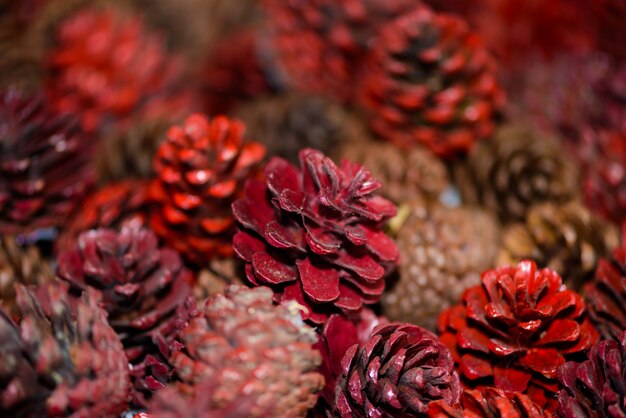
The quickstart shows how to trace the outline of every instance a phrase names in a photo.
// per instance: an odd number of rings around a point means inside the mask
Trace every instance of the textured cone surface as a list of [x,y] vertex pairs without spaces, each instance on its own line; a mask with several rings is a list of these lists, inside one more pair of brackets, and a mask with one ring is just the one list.
[[388,24],[381,30],[381,35],[376,41],[360,84],[359,102],[368,113],[373,131],[405,149],[419,143],[425,145],[438,155],[448,158],[469,151],[477,140],[484,139],[493,133],[495,118],[504,100],[502,91],[496,79],[494,63],[479,37],[471,32],[466,22],[457,16],[435,13],[424,5]]
[[357,313],[363,305],[378,302],[385,287],[384,276],[391,271],[397,258],[397,249],[393,240],[386,235],[383,229],[385,221],[396,214],[396,208],[391,202],[377,195],[376,191],[381,185],[364,167],[346,160],[339,167],[321,152],[311,149],[305,149],[300,152],[300,169],[279,157],[272,158],[265,168],[265,175],[262,180],[250,179],[246,184],[242,198],[233,203],[231,210],[240,227],[232,240],[235,253],[246,262],[246,277],[254,285],[267,285],[273,289],[276,301],[295,300],[307,308],[302,317],[321,324],[331,314],[340,310],[349,313]]
[[0,353],[3,360],[0,369],[0,412],[3,416],[20,418],[61,417],[96,417],[107,418],[119,415],[128,407],[130,384],[127,361],[119,338],[107,323],[106,314],[97,304],[96,294],[90,291],[75,301],[70,301],[66,285],[59,283],[51,283],[41,286],[35,294],[21,285],[17,285],[17,303],[21,311],[21,319],[17,325],[0,310]]
[[397,241],[400,254],[399,278],[382,297],[382,304],[385,315],[392,320],[413,323],[435,331],[439,313],[457,302],[465,289],[480,283],[480,273],[494,267],[499,247],[500,233],[497,221],[489,214],[479,209],[434,207],[431,211],[416,207],[398,234]]
[[193,114],[181,125],[170,128],[154,159],[156,178],[152,183],[150,194],[156,205],[151,215],[151,226],[160,238],[191,262],[203,263],[215,256],[228,256],[232,254],[231,240],[234,228],[230,205],[241,193],[245,179],[254,174],[265,154],[264,146],[244,138],[245,127],[241,122],[221,116],[211,119],[199,114]]
[[523,221],[531,205],[545,202],[564,203],[576,197],[579,187],[579,178],[576,166],[569,158],[556,139],[522,126],[505,126],[498,131],[493,139],[479,144],[469,156],[466,163],[459,167],[456,179],[465,203],[479,204],[496,213],[503,222],[516,221]]
[[377,327],[364,346],[353,345],[346,353],[342,360],[342,377],[337,386],[337,414],[343,418],[362,418],[370,416],[395,417],[426,416],[429,403],[440,400],[447,404],[454,404],[458,402],[461,389],[458,376],[454,369],[454,361],[449,351],[431,332],[414,325],[393,323]]
[[503,243],[498,260],[498,265],[516,264],[524,259],[531,259],[540,265],[553,269],[563,277],[568,289],[579,290],[583,284],[591,280],[601,258],[609,256],[612,250],[620,244],[619,234],[616,227],[598,218],[576,201],[563,205],[558,205],[549,203],[533,206],[528,212],[525,223],[508,225],[503,233]]
[[203,313],[190,321],[180,334],[182,349],[174,352],[170,358],[180,380],[177,386],[182,393],[197,390],[195,386],[208,379],[219,384],[207,405],[218,409],[238,399],[248,403],[249,417],[304,417],[309,409],[315,405],[318,393],[324,385],[323,376],[314,371],[321,361],[320,354],[310,346],[316,339],[313,329],[303,323],[300,317],[300,306],[294,302],[277,306],[273,305],[271,290],[263,287],[251,289],[241,286],[229,286],[223,294],[214,295],[207,300]]
[[481,278],[482,285],[467,289],[459,304],[443,312],[439,319],[439,329],[442,341],[452,350],[459,367],[459,371],[467,387],[489,385],[506,391],[525,392],[541,407],[554,402],[553,397],[558,388],[557,369],[568,359],[586,352],[598,340],[598,334],[587,317],[584,302],[581,296],[563,286],[561,276],[548,268],[539,270],[532,261],[523,261],[516,266],[502,267],[484,272]]
[[223,293],[227,286],[233,284],[242,284],[239,273],[238,263],[234,256],[221,259],[216,259],[209,261],[208,266],[198,272],[196,280],[193,286],[193,296],[199,306],[203,306],[205,301],[208,297],[218,293]]
[[94,174],[89,164],[93,145],[92,139],[85,136],[79,128],[77,121],[69,115],[56,115],[49,110],[48,104],[41,96],[29,97],[23,96],[15,90],[9,90],[0,94],[0,234],[12,234],[30,231],[39,227],[47,227],[60,225],[83,196],[93,182]]

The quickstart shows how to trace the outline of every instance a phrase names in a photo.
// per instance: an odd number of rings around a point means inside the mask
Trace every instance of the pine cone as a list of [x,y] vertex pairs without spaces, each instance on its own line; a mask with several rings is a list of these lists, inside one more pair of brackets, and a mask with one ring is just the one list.
[[609,340],[601,341],[592,348],[588,354],[588,360],[581,363],[567,362],[559,370],[559,380],[563,388],[558,394],[559,404],[558,414],[564,418],[582,418],[603,417],[620,418],[626,416],[626,332],[622,332],[617,341]]
[[0,234],[15,234],[29,231],[41,227],[59,226],[83,196],[93,182],[93,171],[88,163],[91,157],[92,140],[84,135],[79,128],[77,121],[69,115],[56,115],[50,111],[46,102],[41,96],[29,97],[23,96],[15,90],[9,90],[0,94]]
[[475,390],[465,390],[461,395],[461,405],[454,407],[449,405],[441,401],[437,401],[430,404],[428,414],[430,418],[518,418],[524,417],[533,418],[551,418],[552,414],[538,406],[525,394],[514,392],[507,392],[494,388],[486,388],[481,391]]
[[516,266],[502,267],[484,272],[481,278],[483,285],[470,288],[465,291],[461,303],[443,312],[439,319],[439,329],[442,341],[452,350],[459,365],[460,374],[469,388],[485,384],[507,391],[527,393],[536,403],[543,407],[559,388],[556,379],[558,367],[571,357],[585,352],[597,341],[598,335],[586,315],[583,298],[563,286],[561,276],[549,269],[538,270],[533,261],[523,261]]
[[107,323],[105,312],[97,306],[97,298],[94,292],[86,292],[82,298],[71,302],[65,285],[61,283],[50,283],[39,288],[36,294],[21,285],[16,285],[17,301],[23,317],[18,326],[0,309],[0,355],[3,360],[0,369],[0,412],[3,416],[20,418],[59,417],[98,417],[107,418],[119,415],[127,408],[130,386],[127,362],[119,338]]
[[304,417],[309,409],[315,405],[317,394],[324,384],[324,378],[313,370],[321,363],[319,353],[311,349],[311,345],[316,339],[314,331],[302,322],[299,314],[301,307],[293,302],[286,305],[274,306],[272,302],[272,291],[267,288],[248,289],[242,286],[229,286],[225,293],[212,296],[207,300],[203,314],[191,320],[188,326],[179,334],[183,349],[173,353],[170,359],[181,381],[177,387],[183,392],[195,391],[193,386],[209,379],[219,385],[208,404],[215,408],[220,408],[238,399],[252,398],[248,416]]
[[495,118],[503,102],[503,93],[496,79],[494,61],[476,34],[471,32],[466,22],[454,15],[438,14],[423,6],[391,22],[384,27],[374,46],[363,78],[360,84],[359,102],[369,115],[371,127],[378,135],[406,149],[418,143],[424,144],[435,153],[446,158],[469,151],[477,140],[487,138],[493,131]]
[[578,194],[579,182],[577,168],[569,159],[556,139],[522,126],[507,126],[500,129],[492,140],[479,144],[469,156],[465,165],[459,169],[456,178],[465,203],[482,205],[498,214],[502,222],[523,221],[531,205],[545,202],[564,203],[573,199]]
[[250,179],[246,184],[243,197],[232,204],[233,215],[240,227],[233,240],[234,252],[246,262],[246,276],[253,285],[270,285],[274,291],[276,301],[295,300],[307,308],[302,317],[317,323],[325,322],[329,314],[339,311],[357,312],[364,304],[377,303],[384,289],[384,275],[390,271],[397,256],[396,244],[382,231],[384,221],[395,214],[394,204],[373,193],[381,186],[365,168],[345,160],[340,168],[319,151],[305,149],[300,152],[300,170],[283,159],[275,157],[266,165],[264,181]]
[[203,306],[206,299],[211,296],[218,293],[223,293],[227,286],[233,284],[243,284],[239,274],[237,261],[233,255],[232,257],[210,260],[207,267],[203,268],[197,275],[193,288],[193,292],[194,298],[199,306]]
[[454,362],[450,353],[435,335],[415,325],[394,323],[378,327],[364,346],[353,345],[346,353],[342,361],[342,378],[337,387],[337,413],[343,418],[353,417],[362,418],[371,416],[394,417],[425,416],[430,402],[441,400],[448,404],[458,403],[461,389],[458,376],[454,369]]
[[620,244],[620,240],[617,228],[595,216],[578,202],[571,202],[564,205],[549,203],[537,205],[530,208],[525,223],[508,225],[503,234],[503,243],[498,260],[498,265],[516,264],[524,259],[530,259],[555,271],[563,277],[568,288],[578,290],[587,282],[592,279],[600,258],[609,256],[611,251]]
[[448,208],[440,206],[429,210],[416,207],[398,234],[397,241],[400,254],[399,278],[382,297],[383,312],[392,320],[413,323],[435,331],[438,316],[443,310],[456,303],[465,289],[480,283],[480,273],[494,267],[499,246],[500,236],[499,226],[493,217],[480,209],[470,208]]
[[157,177],[152,183],[151,196],[157,205],[151,216],[151,226],[160,238],[190,261],[196,263],[203,263],[214,256],[229,256],[232,252],[231,242],[234,224],[231,213],[230,204],[239,196],[245,179],[254,173],[264,156],[264,148],[256,142],[247,141],[244,137],[245,126],[240,122],[221,116],[210,120],[198,113],[188,117],[182,125],[170,128],[154,159],[154,167]]

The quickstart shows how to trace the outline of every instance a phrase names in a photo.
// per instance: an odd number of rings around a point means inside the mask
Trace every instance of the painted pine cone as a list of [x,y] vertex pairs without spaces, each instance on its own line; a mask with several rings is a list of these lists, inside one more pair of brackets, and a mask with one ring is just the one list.
[[260,144],[244,139],[245,126],[240,122],[221,116],[211,119],[199,114],[193,114],[181,125],[170,128],[154,159],[154,167],[157,178],[152,182],[150,196],[156,202],[150,218],[151,226],[158,236],[190,262],[203,263],[214,256],[227,256],[232,254],[231,241],[234,229],[230,205],[241,193],[245,179],[254,173],[266,153]]
[[234,285],[227,288],[225,293],[212,296],[207,300],[202,314],[190,320],[189,324],[180,333],[181,348],[173,352],[170,359],[180,381],[177,386],[180,391],[190,393],[198,389],[193,387],[209,379],[219,385],[208,404],[216,409],[231,403],[240,397],[243,401],[250,396],[249,417],[304,417],[309,409],[315,405],[318,394],[324,384],[323,376],[314,371],[321,362],[320,354],[311,347],[316,338],[314,330],[302,322],[299,304],[292,302],[277,306],[273,305],[271,289],[262,287],[250,289]]
[[0,412],[3,416],[21,418],[50,417],[82,417],[107,418],[119,415],[128,407],[130,384],[127,360],[119,337],[107,323],[106,314],[97,304],[97,297],[93,291],[88,291],[79,300],[71,301],[66,284],[55,282],[40,287],[35,293],[20,285],[16,287],[18,305],[21,311],[21,319],[17,325],[0,309],[0,354],[3,360],[0,369]]
[[42,96],[26,97],[13,89],[0,93],[0,234],[15,234],[29,231],[41,227],[59,226],[66,218],[94,182],[94,174],[89,162],[92,156],[93,146],[92,138],[87,137],[81,130],[77,121],[71,115],[57,115],[51,111],[47,102]]
[[504,102],[503,93],[496,79],[494,62],[478,36],[471,32],[466,22],[453,15],[435,13],[424,5],[388,24],[383,29],[373,48],[365,73],[360,85],[359,102],[369,115],[371,127],[378,135],[404,148],[408,148],[418,143],[423,144],[442,157],[450,158],[469,151],[476,141],[487,138],[494,130],[496,116]]
[[458,403],[461,390],[459,379],[454,369],[454,361],[448,349],[439,341],[435,335],[415,325],[393,323],[376,328],[364,346],[353,345],[346,353],[342,361],[342,378],[337,387],[337,415],[343,418],[361,418],[373,416],[384,417],[396,417],[427,416],[428,404],[441,399],[448,404]]
[[586,315],[583,298],[574,292],[566,289],[557,273],[549,269],[540,269],[531,261],[523,261],[516,266],[507,266],[484,272],[481,279],[483,285],[467,289],[463,296],[461,303],[443,312],[438,320],[441,339],[453,352],[458,363],[461,376],[468,387],[491,385],[502,390],[527,393],[539,406],[545,406],[558,389],[557,370],[567,359],[585,352],[598,340],[598,334]]
[[232,204],[233,215],[240,227],[233,240],[234,252],[246,262],[246,277],[253,285],[268,285],[275,291],[275,301],[295,300],[307,308],[302,317],[317,323],[323,323],[329,315],[338,311],[357,312],[363,305],[378,302],[385,287],[384,277],[391,269],[398,255],[395,244],[383,231],[384,220],[395,215],[396,210],[393,204],[374,193],[381,185],[365,168],[345,160],[340,168],[320,152],[312,149],[303,149],[300,154],[300,169],[295,167],[283,159],[275,157],[265,166],[265,179],[261,180],[251,179],[246,184],[243,197]]

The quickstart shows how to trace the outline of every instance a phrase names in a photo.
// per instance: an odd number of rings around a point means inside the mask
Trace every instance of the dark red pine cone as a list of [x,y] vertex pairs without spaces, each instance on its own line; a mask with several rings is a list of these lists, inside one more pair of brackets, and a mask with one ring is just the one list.
[[439,400],[451,405],[458,403],[461,390],[458,376],[454,368],[454,362],[451,354],[435,335],[420,327],[408,324],[393,323],[377,327],[364,346],[353,345],[346,353],[342,361],[342,377],[337,386],[336,399],[337,414],[342,418],[387,417],[404,417],[426,416],[429,403]]
[[504,101],[504,95],[496,79],[495,63],[480,39],[460,17],[434,12],[424,5],[390,22],[381,29],[381,35],[375,42],[360,85],[359,102],[369,115],[371,128],[383,138],[405,148],[421,142],[440,156],[447,157],[470,150],[475,142],[489,136],[494,131],[494,120]]
[[265,154],[263,146],[244,137],[245,127],[240,121],[220,116],[210,119],[200,114],[193,114],[186,119],[182,125],[170,128],[154,159],[154,168],[157,177],[152,182],[150,194],[155,203],[150,219],[151,226],[157,235],[191,262],[200,264],[215,256],[227,256],[233,253],[231,243],[234,226],[230,205],[241,193],[245,179],[255,172]]
[[465,384],[469,387],[488,385],[507,391],[527,393],[539,406],[545,406],[558,389],[557,370],[567,359],[585,352],[598,340],[598,333],[585,315],[586,311],[583,298],[563,285],[561,277],[554,271],[547,269],[538,270],[532,261],[522,261],[516,266],[502,267],[484,272],[481,278],[482,285],[467,289],[463,295],[461,303],[443,312],[438,320],[442,341],[452,350]]
[[246,262],[247,279],[254,285],[268,285],[275,291],[275,301],[296,300],[307,308],[302,317],[321,324],[334,312],[354,313],[361,309],[363,305],[378,302],[385,287],[384,277],[391,270],[398,254],[395,244],[383,231],[384,221],[397,213],[392,203],[374,193],[381,185],[365,168],[345,160],[340,168],[320,152],[312,149],[303,149],[300,154],[300,170],[283,159],[275,157],[266,165],[264,180],[250,179],[245,185],[243,197],[232,204],[233,215],[240,227],[233,240],[234,252]]
[[94,182],[95,171],[89,164],[95,142],[81,131],[77,120],[69,115],[60,115],[52,112],[47,101],[40,96],[27,97],[14,90],[0,92],[0,234],[13,234],[25,232],[41,227],[57,226],[62,223]]

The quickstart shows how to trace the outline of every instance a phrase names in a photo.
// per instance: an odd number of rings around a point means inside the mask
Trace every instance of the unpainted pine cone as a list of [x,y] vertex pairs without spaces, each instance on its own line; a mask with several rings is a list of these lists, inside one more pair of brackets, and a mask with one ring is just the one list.
[[491,140],[480,143],[469,155],[466,162],[458,165],[455,179],[465,203],[481,205],[497,214],[502,222],[523,221],[528,211],[532,205],[545,202],[564,203],[574,199],[579,193],[579,175],[577,167],[555,138],[536,130],[524,126],[508,125],[499,129]]
[[385,315],[393,320],[416,324],[435,331],[438,317],[443,310],[456,303],[465,289],[480,283],[480,273],[494,267],[500,244],[500,229],[498,223],[490,213],[478,208],[466,207],[451,208],[438,206],[428,209],[416,205],[405,223],[401,228],[396,239],[400,254],[400,263],[397,281],[390,284],[382,299],[382,305]]
[[584,284],[592,279],[600,259],[608,256],[620,243],[619,233],[616,227],[594,215],[579,202],[575,201],[563,205],[548,203],[541,204],[531,207],[527,214],[525,223],[511,224],[504,229],[502,244],[498,258],[498,265],[516,264],[524,259],[530,259],[559,273],[564,279],[565,283],[570,289],[579,290]]
[[193,288],[192,292],[198,306],[202,306],[208,297],[218,293],[223,293],[226,288],[232,284],[242,284],[241,276],[238,271],[238,262],[232,255],[231,257],[210,260],[207,266],[198,272]]

